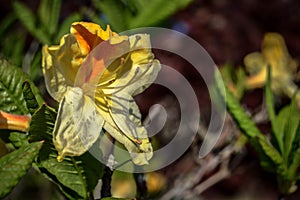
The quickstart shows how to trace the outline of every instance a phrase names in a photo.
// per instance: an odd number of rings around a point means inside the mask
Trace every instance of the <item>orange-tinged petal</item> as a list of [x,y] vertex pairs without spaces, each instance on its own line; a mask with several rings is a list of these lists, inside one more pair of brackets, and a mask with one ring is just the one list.
[[[94,86],[98,85],[102,85],[114,80],[117,75],[117,72],[124,67],[120,67],[123,63],[123,61],[126,57],[130,49],[128,38],[127,36],[114,36],[108,41],[104,41],[90,52],[77,73],[81,75],[77,81],[76,85],[80,86],[84,84],[84,83],[88,83],[94,85]],[[111,43],[111,39],[113,40],[113,44]]]
[[250,77],[246,80],[246,85],[248,89],[260,88],[263,87],[266,81],[266,76],[267,72],[265,66],[259,73]]
[[0,112],[0,129],[5,129],[22,131],[26,132],[28,130],[31,118],[30,116],[24,115],[20,115],[12,114],[1,111]]
[[70,32],[75,35],[76,38],[84,54],[88,54],[92,49],[102,42],[109,39],[112,35],[116,35],[110,30],[109,24],[107,27],[105,31],[97,24],[92,23],[88,22],[76,22],[72,24],[72,26]]

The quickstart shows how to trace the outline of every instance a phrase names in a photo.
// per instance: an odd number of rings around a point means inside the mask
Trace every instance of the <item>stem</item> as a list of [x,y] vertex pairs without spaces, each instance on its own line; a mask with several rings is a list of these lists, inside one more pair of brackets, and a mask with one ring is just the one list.
[[102,198],[107,197],[111,197],[111,181],[113,172],[109,167],[105,166],[104,174],[102,180],[101,197]]
[[144,173],[134,173],[134,178],[136,183],[137,189],[137,193],[136,195],[137,199],[144,200],[148,199],[147,198],[147,187],[145,178]]
[[297,186],[295,185],[295,181],[285,179],[284,177],[278,176],[277,177],[277,181],[279,190],[281,194],[280,195],[280,199],[284,199],[284,195],[287,195],[292,193],[296,191],[297,190]]

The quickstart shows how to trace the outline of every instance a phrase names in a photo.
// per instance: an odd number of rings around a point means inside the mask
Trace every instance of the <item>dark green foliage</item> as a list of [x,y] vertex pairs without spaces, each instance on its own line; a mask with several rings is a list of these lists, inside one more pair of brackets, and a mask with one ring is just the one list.
[[0,198],[2,198],[6,195],[12,190],[15,185],[17,185],[21,178],[26,174],[27,170],[31,167],[32,163],[38,154],[39,151],[42,146],[43,142],[37,142],[30,144],[26,145],[15,151],[4,156],[4,157],[0,158],[0,175],[1,179],[0,184]]

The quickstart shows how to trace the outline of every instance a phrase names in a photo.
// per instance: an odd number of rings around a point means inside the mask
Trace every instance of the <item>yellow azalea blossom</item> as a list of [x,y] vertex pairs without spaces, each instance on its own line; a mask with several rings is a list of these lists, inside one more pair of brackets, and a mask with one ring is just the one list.
[[245,66],[250,75],[250,76],[246,81],[246,88],[250,89],[262,87],[265,85],[267,72],[267,66],[270,66],[271,70],[271,86],[273,91],[277,94],[284,94],[290,97],[292,97],[297,89],[297,87],[293,81],[297,70],[297,63],[293,60],[289,54],[283,38],[280,34],[274,33],[267,33],[264,37],[262,44],[262,49],[261,53],[257,52],[252,53],[246,56],[244,59]]
[[72,24],[69,34],[62,37],[59,45],[55,46],[45,46],[43,49],[43,61],[42,65],[47,89],[50,94],[56,101],[60,102],[56,121],[53,133],[53,141],[58,153],[58,161],[62,161],[65,156],[76,156],[81,155],[89,149],[98,138],[102,129],[103,129],[126,147],[130,154],[134,163],[140,165],[147,164],[153,154],[152,146],[147,136],[147,132],[141,123],[141,116],[138,108],[132,96],[140,93],[149,85],[153,83],[160,69],[160,65],[159,61],[154,59],[151,49],[149,34],[138,34],[130,36],[121,36],[111,31],[108,25],[105,31],[97,24],[85,22],[77,22]]

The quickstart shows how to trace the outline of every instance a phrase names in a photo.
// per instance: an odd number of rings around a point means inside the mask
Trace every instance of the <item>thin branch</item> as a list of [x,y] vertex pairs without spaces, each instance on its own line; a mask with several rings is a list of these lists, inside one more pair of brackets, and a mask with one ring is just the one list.
[[148,192],[145,178],[144,173],[134,173],[134,178],[136,183],[137,191],[136,190],[137,194],[136,195],[137,199],[142,200],[146,200],[147,198]]
[[102,180],[101,197],[102,198],[107,197],[111,197],[111,181],[113,172],[109,167],[105,166],[105,169],[104,174]]

